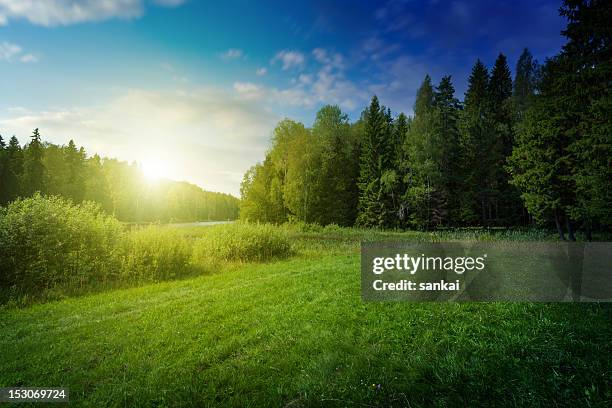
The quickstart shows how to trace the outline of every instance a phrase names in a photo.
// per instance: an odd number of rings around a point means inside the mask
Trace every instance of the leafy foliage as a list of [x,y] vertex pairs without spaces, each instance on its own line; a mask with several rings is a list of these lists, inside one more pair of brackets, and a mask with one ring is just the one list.
[[108,281],[119,268],[119,245],[124,234],[121,224],[115,219],[104,214],[98,205],[90,202],[75,205],[64,199],[57,197],[42,198],[39,194],[33,197],[15,201],[7,207],[0,210],[0,284],[3,291],[8,291],[14,295],[29,294],[51,289],[57,286],[85,286],[89,284]]

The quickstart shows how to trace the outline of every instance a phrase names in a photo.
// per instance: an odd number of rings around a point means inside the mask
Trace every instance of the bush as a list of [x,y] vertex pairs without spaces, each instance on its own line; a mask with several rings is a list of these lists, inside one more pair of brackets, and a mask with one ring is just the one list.
[[83,286],[93,282],[103,282],[110,278],[119,268],[119,259],[118,246],[124,232],[120,223],[112,217],[105,215],[97,204],[89,202],[77,205],[59,197],[44,197],[37,195],[30,198],[18,200],[0,210],[0,286],[5,293],[8,289],[11,297],[35,293],[59,286]]
[[123,280],[134,282],[157,281],[183,277],[191,273],[190,265],[191,249],[189,243],[184,236],[173,230],[157,226],[148,227],[134,230],[127,234],[123,244],[122,266],[121,271]]
[[241,262],[258,261],[265,261],[277,258],[283,258],[292,254],[291,246],[286,233],[283,229],[267,224],[234,223],[209,227],[203,237],[197,240],[194,246],[194,262],[199,263],[205,263],[219,261],[237,261]]

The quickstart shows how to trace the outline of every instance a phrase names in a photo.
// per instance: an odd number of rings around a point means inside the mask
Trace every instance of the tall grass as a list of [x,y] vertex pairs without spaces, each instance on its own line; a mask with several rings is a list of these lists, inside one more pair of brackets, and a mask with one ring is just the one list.
[[247,262],[254,261],[258,262],[287,257],[293,252],[286,232],[278,227],[266,224],[235,223],[208,227],[204,235],[194,243],[194,261],[202,263],[225,261]]
[[130,231],[122,242],[121,259],[121,279],[138,283],[174,279],[186,276],[194,271],[190,263],[192,251],[189,241],[175,230],[156,226],[149,226]]

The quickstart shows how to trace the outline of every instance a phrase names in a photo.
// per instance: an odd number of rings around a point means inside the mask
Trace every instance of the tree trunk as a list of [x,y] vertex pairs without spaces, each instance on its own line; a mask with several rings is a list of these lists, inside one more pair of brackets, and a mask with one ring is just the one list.
[[592,241],[592,231],[591,224],[589,221],[586,226],[586,240],[590,242]]
[[556,225],[560,240],[565,241],[565,238],[563,229],[557,210],[555,210],[554,216]]
[[572,223],[569,218],[566,218],[566,222],[568,233],[568,237],[570,241],[576,241],[576,239],[575,237]]

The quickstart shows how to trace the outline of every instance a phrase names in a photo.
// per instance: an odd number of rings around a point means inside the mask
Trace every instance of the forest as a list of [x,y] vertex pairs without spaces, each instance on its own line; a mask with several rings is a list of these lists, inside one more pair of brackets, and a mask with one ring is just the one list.
[[182,222],[237,219],[238,214],[238,199],[230,195],[206,191],[191,183],[166,180],[157,180],[153,183],[147,182],[138,163],[127,163],[116,159],[102,158],[96,154],[88,157],[83,147],[78,148],[71,139],[68,145],[62,146],[42,141],[39,130],[35,128],[30,142],[22,147],[15,136],[11,137],[7,145],[0,135],[0,206],[4,206],[18,198],[31,197],[37,192],[46,195],[60,196],[71,200],[75,203],[90,201],[98,203],[104,211],[125,222]]
[[445,76],[436,84],[426,75],[417,93],[412,117],[401,113],[396,116],[374,96],[357,121],[352,124],[338,106],[324,106],[318,112],[311,129],[291,119],[282,120],[273,131],[272,144],[263,162],[248,169],[241,185],[242,198],[240,216],[243,220],[281,223],[286,221],[393,229],[433,229],[455,227],[486,227],[555,226],[561,239],[575,240],[575,233],[579,228],[589,240],[593,230],[608,230],[612,224],[612,193],[609,188],[612,171],[611,81],[612,71],[610,8],[603,3],[595,3],[590,7],[580,7],[579,2],[567,1],[559,11],[569,22],[563,33],[567,41],[560,53],[539,64],[527,48],[520,54],[513,79],[506,56],[500,53],[490,70],[478,59],[473,66],[463,100],[457,99],[451,76]]

